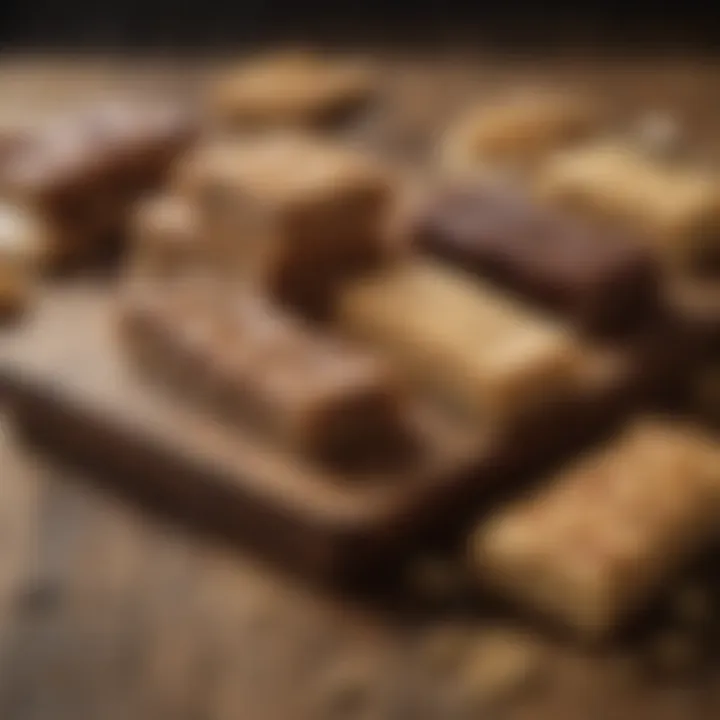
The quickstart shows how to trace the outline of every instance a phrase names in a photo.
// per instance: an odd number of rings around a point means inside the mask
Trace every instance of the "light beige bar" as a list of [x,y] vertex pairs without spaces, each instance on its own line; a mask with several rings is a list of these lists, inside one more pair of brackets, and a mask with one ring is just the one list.
[[386,252],[385,226],[392,189],[390,177],[381,164],[361,154],[328,142],[283,133],[265,137],[252,142],[238,141],[220,142],[201,149],[178,168],[175,183],[178,192],[197,204],[209,249],[216,255],[218,267],[280,299],[299,304],[306,293],[332,285],[340,278],[381,261]]
[[325,121],[368,100],[375,88],[376,80],[374,71],[367,63],[323,56],[306,50],[293,50],[251,58],[228,71],[213,84],[209,98],[210,114],[224,126],[244,128],[288,126],[312,126]]
[[577,94],[536,90],[520,92],[488,102],[480,103],[466,111],[445,133],[440,147],[440,163],[446,170],[465,171],[478,171],[494,169],[528,169],[552,152],[598,133],[602,125],[602,114],[596,103],[588,97]]
[[672,165],[651,159],[647,155],[620,144],[605,143],[562,153],[549,160],[538,176],[538,193],[541,198],[570,209],[580,211],[601,219],[622,224],[641,232],[673,269],[695,268],[710,260],[716,263],[720,254],[720,174]]
[[574,390],[580,373],[581,352],[574,339],[561,327],[501,293],[466,276],[424,259],[395,265],[382,272],[351,284],[341,297],[339,313],[341,325],[388,352],[407,371],[441,392],[454,405],[477,416],[494,420],[514,417],[546,400],[552,400]]
[[580,635],[595,639],[607,634],[651,596],[686,557],[700,549],[716,531],[720,512],[720,449],[716,442],[691,428],[652,421],[639,422],[613,443],[581,460],[541,486],[530,497],[510,505],[479,525],[470,538],[471,561],[480,579],[528,607],[556,619]]

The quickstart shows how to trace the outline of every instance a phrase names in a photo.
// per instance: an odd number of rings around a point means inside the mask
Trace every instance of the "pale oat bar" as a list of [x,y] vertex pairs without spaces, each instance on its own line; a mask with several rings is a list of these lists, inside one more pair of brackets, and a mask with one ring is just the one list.
[[305,305],[326,305],[335,285],[347,276],[381,262],[387,251],[385,229],[387,212],[392,192],[391,179],[383,165],[359,153],[322,141],[284,133],[264,137],[253,142],[239,141],[219,142],[199,149],[177,168],[173,184],[178,193],[196,203],[210,253],[214,254],[218,268],[299,309],[306,309]]
[[440,148],[440,163],[446,170],[473,172],[495,170],[530,169],[550,153],[589,137],[598,132],[602,124],[602,114],[594,101],[587,97],[576,94],[536,90],[515,93],[506,97],[480,104],[466,111],[445,133]]
[[720,445],[692,428],[648,420],[633,425],[625,434],[600,451],[595,451],[540,487],[529,497],[501,510],[480,524],[470,538],[471,561],[480,579],[523,604],[557,620],[584,637],[595,638],[608,634],[632,612],[638,609],[687,556],[699,550],[716,532],[720,508]]
[[439,390],[453,405],[475,416],[495,420],[514,418],[548,400],[552,401],[574,391],[580,373],[581,352],[575,341],[563,328],[491,287],[475,281],[470,277],[426,260],[415,260],[396,264],[380,273],[361,279],[347,287],[341,296],[339,314],[341,326],[388,352],[406,371]]
[[602,220],[618,223],[643,233],[650,244],[673,269],[707,271],[710,265],[717,267],[720,257],[720,176],[715,173],[662,163],[621,144],[604,143],[562,153],[549,160],[538,176],[538,194],[543,199],[573,210],[583,212]]
[[241,129],[286,126],[313,126],[326,123],[361,105],[371,97],[376,85],[375,74],[369,64],[356,61],[330,58],[308,51],[297,50],[276,53],[249,59],[236,68],[228,71],[214,83],[210,92],[209,103],[211,115],[222,125]]

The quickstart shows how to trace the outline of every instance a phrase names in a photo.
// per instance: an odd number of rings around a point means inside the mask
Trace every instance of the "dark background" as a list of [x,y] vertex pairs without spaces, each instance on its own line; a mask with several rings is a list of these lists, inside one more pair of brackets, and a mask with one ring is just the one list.
[[611,0],[582,2],[537,2],[514,0],[447,2],[368,0],[364,2],[268,0],[212,0],[190,2],[179,0],[7,0],[0,0],[0,38],[5,48],[26,47],[148,49],[219,49],[266,41],[315,39],[325,43],[440,44],[486,45],[496,43],[541,44],[546,47],[573,45],[622,45],[630,49],[670,43],[705,50],[720,46],[720,21],[714,3],[654,3]]

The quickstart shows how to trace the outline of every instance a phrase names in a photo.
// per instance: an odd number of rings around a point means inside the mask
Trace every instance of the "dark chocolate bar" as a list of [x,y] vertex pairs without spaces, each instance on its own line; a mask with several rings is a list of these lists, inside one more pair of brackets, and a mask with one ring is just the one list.
[[440,192],[419,215],[412,232],[420,248],[494,281],[559,313],[584,330],[596,333],[610,333],[641,326],[658,311],[658,271],[649,253],[632,240],[535,206],[521,194],[489,184]]

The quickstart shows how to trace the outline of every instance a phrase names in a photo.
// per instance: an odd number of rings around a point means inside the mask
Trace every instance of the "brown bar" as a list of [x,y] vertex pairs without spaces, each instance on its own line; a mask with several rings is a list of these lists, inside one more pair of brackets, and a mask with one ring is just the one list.
[[565,624],[583,637],[596,638],[607,634],[651,596],[678,565],[717,535],[717,525],[720,514],[720,451],[715,441],[689,426],[647,421],[638,423],[609,446],[586,457],[543,485],[531,496],[497,512],[474,531],[471,542],[472,560],[479,578],[514,599]]
[[28,140],[27,133],[29,132],[20,128],[12,128],[0,127],[0,168],[9,161],[11,157],[23,147]]
[[3,168],[1,184],[5,195],[28,208],[44,228],[47,262],[51,265],[74,264],[88,257],[106,252],[124,229],[130,206],[140,195],[160,182],[173,159],[191,140],[194,130],[192,117],[174,107],[115,104],[103,106],[61,119],[34,133],[31,141],[10,156]]
[[440,190],[419,210],[412,233],[420,248],[475,274],[484,277],[556,312],[582,330],[595,334],[614,334],[640,328],[655,319],[659,306],[659,271],[650,252],[635,238],[537,206],[521,193],[495,184],[477,183],[469,187]]
[[228,304],[177,290],[163,297],[152,292],[131,295],[123,308],[125,335],[155,374],[171,380],[176,387],[193,388],[219,415],[238,420],[293,449],[331,463],[372,463],[392,455],[397,457],[407,440],[399,396],[389,368],[373,355],[314,333],[255,297],[242,295]]

